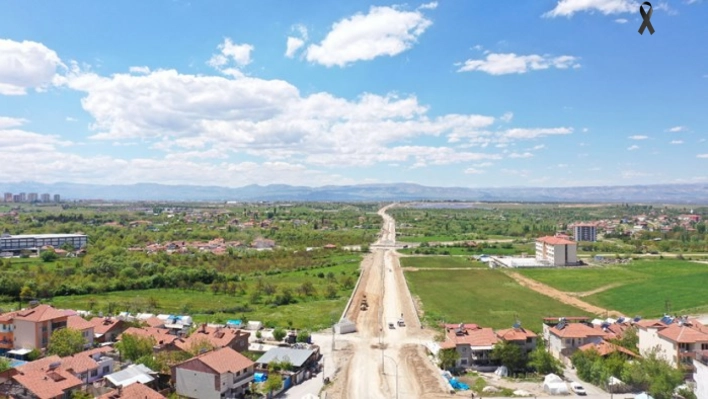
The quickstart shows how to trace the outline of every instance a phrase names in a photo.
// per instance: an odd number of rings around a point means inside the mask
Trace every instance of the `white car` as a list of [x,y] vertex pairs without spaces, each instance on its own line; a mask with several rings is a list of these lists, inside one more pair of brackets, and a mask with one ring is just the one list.
[[580,395],[585,395],[587,394],[583,386],[580,384],[576,382],[572,382],[574,383],[571,383],[571,389],[575,394]]

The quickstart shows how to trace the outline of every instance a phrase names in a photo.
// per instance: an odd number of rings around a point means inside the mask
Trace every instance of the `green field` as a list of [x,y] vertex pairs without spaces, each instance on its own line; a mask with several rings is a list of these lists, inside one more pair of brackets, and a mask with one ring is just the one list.
[[421,300],[426,322],[435,323],[442,321],[449,323],[467,322],[494,328],[510,328],[518,317],[526,328],[536,331],[541,329],[542,317],[583,316],[588,314],[573,307],[563,304],[520,285],[499,270],[487,270],[471,269],[450,271],[446,270],[426,270],[404,273],[413,294]]
[[446,235],[439,235],[401,236],[397,237],[397,241],[402,242],[447,242],[471,240],[489,239],[494,240],[519,239],[515,237],[500,235],[482,235],[475,233],[466,233],[468,234]]
[[670,260],[635,260],[630,265],[569,269],[527,269],[518,271],[526,276],[566,292],[586,292],[613,284],[619,286],[582,298],[589,303],[623,312],[629,316],[640,315],[644,317],[661,316],[667,309],[668,302],[671,313],[700,313],[708,311],[708,293],[705,289],[708,285],[708,265],[689,261],[672,259]]
[[479,248],[457,247],[431,247],[407,248],[396,250],[403,254],[409,254],[452,255],[464,255],[469,256],[486,254],[487,255],[518,255],[523,253],[534,254],[534,249],[529,245],[517,245],[512,248]]
[[484,263],[472,260],[469,260],[465,257],[443,256],[413,256],[409,257],[401,257],[401,267],[426,268],[488,268],[488,266]]

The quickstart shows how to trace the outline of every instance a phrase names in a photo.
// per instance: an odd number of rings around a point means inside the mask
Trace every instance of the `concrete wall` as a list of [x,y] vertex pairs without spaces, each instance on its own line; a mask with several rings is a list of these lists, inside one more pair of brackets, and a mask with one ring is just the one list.
[[657,355],[665,359],[672,367],[677,367],[677,360],[676,358],[677,352],[672,342],[665,340],[658,335],[658,329],[654,328],[638,328],[638,335],[639,341],[638,348],[642,356],[656,347],[658,350]]
[[693,363],[696,370],[693,377],[696,383],[696,389],[695,393],[697,398],[708,398],[708,367],[702,363],[698,361],[694,360]]
[[14,334],[15,343],[14,344],[14,348],[22,348],[33,349],[37,347],[36,324],[32,322],[21,320],[14,320],[15,329]]
[[175,383],[177,394],[190,398],[199,399],[220,399],[221,393],[215,389],[215,375],[210,373],[180,368],[175,368]]

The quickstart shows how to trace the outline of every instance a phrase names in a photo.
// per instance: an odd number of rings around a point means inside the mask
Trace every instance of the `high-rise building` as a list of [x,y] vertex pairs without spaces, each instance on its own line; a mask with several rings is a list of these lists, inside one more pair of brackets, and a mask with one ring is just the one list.
[[4,193],[4,202],[13,202],[13,194],[9,192],[5,192],[7,193]]
[[572,241],[557,237],[547,236],[536,239],[536,251],[535,258],[540,262],[548,263],[553,266],[575,265],[578,263],[577,254],[577,243]]
[[29,193],[28,196],[28,201],[32,203],[38,201],[39,197],[37,193]]
[[572,226],[573,232],[573,236],[575,241],[583,241],[592,242],[596,241],[596,226],[591,223],[580,223]]
[[41,202],[46,203],[50,202],[51,201],[51,197],[49,193],[45,193],[41,195]]
[[25,194],[24,192],[19,194],[19,201],[17,202],[26,202],[27,198],[26,193]]
[[55,194],[54,197],[54,202],[58,203],[61,202],[61,198],[59,194]]
[[18,203],[16,202],[20,202],[20,198],[21,198],[19,194],[14,194],[13,197],[13,202]]

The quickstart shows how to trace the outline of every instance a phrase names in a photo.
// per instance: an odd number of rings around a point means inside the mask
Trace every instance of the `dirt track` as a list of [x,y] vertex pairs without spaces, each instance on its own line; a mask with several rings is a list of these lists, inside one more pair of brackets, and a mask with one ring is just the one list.
[[[555,299],[561,302],[600,316],[607,317],[607,316],[616,317],[623,316],[622,314],[614,310],[605,309],[588,303],[571,294],[563,292],[544,284],[515,272],[509,271],[504,272],[520,284],[537,292]],[[606,286],[601,288],[609,289]]]

